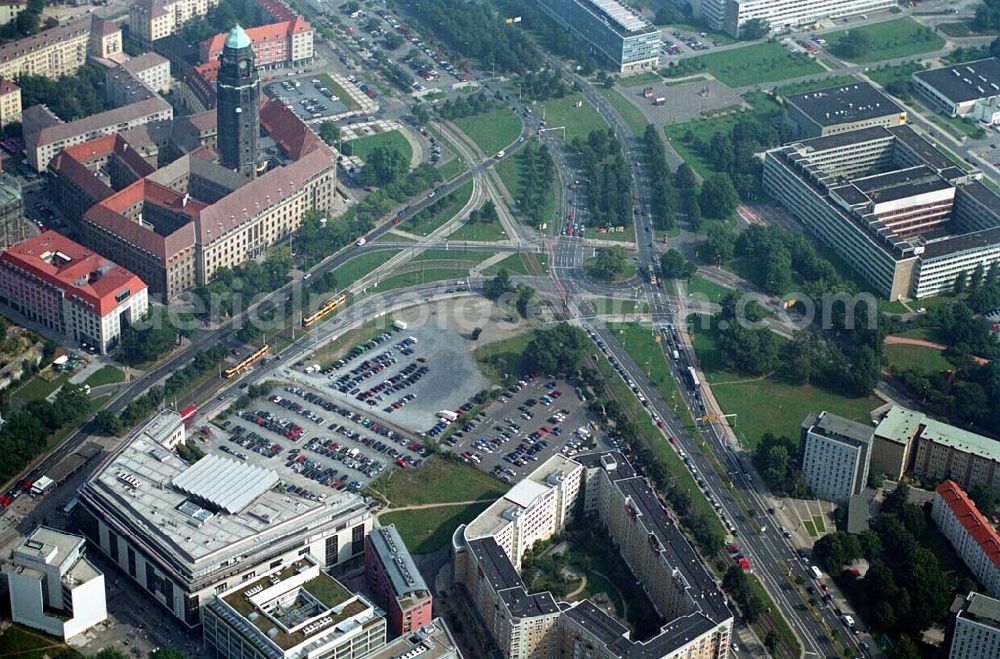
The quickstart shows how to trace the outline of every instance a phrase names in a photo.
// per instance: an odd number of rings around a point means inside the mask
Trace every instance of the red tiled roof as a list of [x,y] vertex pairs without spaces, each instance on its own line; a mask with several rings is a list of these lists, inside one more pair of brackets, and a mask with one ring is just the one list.
[[[311,25],[299,15],[291,19],[246,29],[246,33],[253,44],[281,39],[287,39],[290,34],[311,31]],[[210,62],[217,59],[222,52],[227,33],[219,33],[201,42],[199,46],[200,55],[203,62]]]
[[213,59],[194,66],[194,70],[201,78],[207,82],[213,82],[217,79],[219,71],[221,67],[221,62],[217,59]]
[[290,33],[300,33],[310,31],[312,30],[311,26],[302,16],[296,16],[291,22],[289,30]]
[[[55,232],[50,230],[35,237],[22,242],[4,251],[0,258],[33,274],[63,290],[67,298],[77,298],[89,304],[102,316],[114,310],[119,305],[114,296],[127,289],[133,294],[146,288],[146,284],[135,274]],[[50,258],[55,253],[61,254],[65,258]]]
[[257,3],[262,10],[276,20],[293,20],[297,15],[293,9],[288,4],[282,0],[257,0]]
[[82,163],[90,162],[95,157],[109,154],[113,150],[116,137],[116,135],[112,134],[93,139],[79,144],[66,147],[61,151],[64,152],[74,159]]
[[967,495],[954,481],[946,480],[937,487],[936,491],[969,534],[977,543],[998,569],[1000,567],[1000,536]]
[[5,95],[12,92],[16,91],[20,89],[12,80],[5,78],[0,78],[0,95]]
[[277,99],[269,99],[263,105],[260,112],[261,125],[265,131],[282,149],[291,159],[296,160],[317,149],[328,149],[324,142],[281,101]]

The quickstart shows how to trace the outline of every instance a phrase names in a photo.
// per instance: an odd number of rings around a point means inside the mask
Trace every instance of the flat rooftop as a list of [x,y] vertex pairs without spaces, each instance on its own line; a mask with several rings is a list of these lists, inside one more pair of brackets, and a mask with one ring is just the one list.
[[862,444],[870,444],[873,433],[873,427],[838,415],[824,411],[812,428],[813,431],[826,436],[834,436],[838,438],[846,438]]
[[84,537],[43,526],[39,526],[27,536],[23,542],[16,549],[17,554],[48,564],[55,564],[60,563],[68,556],[79,549],[84,543]]
[[[324,501],[314,501],[273,487],[257,492],[237,512],[227,512],[224,506],[215,507],[189,490],[185,491],[173,484],[190,468],[195,469],[204,461],[217,462],[227,455],[219,450],[220,443],[212,441],[203,446],[209,454],[192,468],[176,454],[152,441],[141,428],[104,461],[84,487],[81,494],[84,503],[98,508],[103,514],[140,535],[185,572],[193,571],[199,562],[216,564],[234,555],[248,553],[247,543],[261,546],[339,517],[362,513],[366,508],[361,497],[352,493],[329,490]],[[285,468],[281,460],[269,460],[252,453],[250,463],[258,459],[268,469],[256,469],[275,473],[284,482],[314,490],[315,483]],[[250,473],[239,469],[234,475]]]
[[914,77],[933,88],[954,103],[963,103],[1000,94],[1000,62],[995,58],[987,58],[936,69],[914,72]]
[[962,617],[971,619],[979,623],[990,626],[996,629],[1000,630],[1000,601],[986,595],[972,591],[965,599],[965,604],[961,614]]
[[492,537],[472,540],[468,542],[469,550],[473,552],[483,569],[485,577],[489,580],[496,591],[523,586],[522,581],[509,558]]
[[409,551],[394,525],[374,528],[370,533],[368,539],[373,549],[381,561],[390,580],[396,598],[403,598],[413,594],[428,593],[429,589],[415,564]]
[[576,0],[581,4],[588,7],[596,13],[602,14],[608,18],[608,25],[624,36],[645,32],[656,31],[655,27],[646,19],[614,0]]
[[430,624],[390,641],[382,648],[366,656],[366,659],[408,659],[418,657],[422,659],[441,659],[451,657],[462,657],[444,621],[440,618],[435,618]]
[[818,90],[789,95],[785,99],[788,104],[792,105],[813,121],[822,126],[828,126],[870,120],[890,115],[897,115],[905,112],[887,96],[867,82],[856,82],[849,84],[830,87]]

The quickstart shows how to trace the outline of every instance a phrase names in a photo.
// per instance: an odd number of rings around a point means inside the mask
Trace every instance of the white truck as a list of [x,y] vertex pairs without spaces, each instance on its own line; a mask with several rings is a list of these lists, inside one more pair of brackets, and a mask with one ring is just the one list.
[[397,320],[392,323],[394,328],[401,331],[406,330],[408,326],[406,322],[399,320]]
[[43,475],[33,482],[30,488],[31,494],[36,496],[43,495],[56,485],[55,481],[51,478]]
[[679,351],[675,349],[672,352],[672,357],[675,361],[679,360]]
[[457,420],[458,416],[455,412],[448,410],[443,410],[438,412],[437,416],[449,422],[453,422]]
[[810,571],[813,577],[818,580],[822,578],[822,573],[816,565],[810,566]]

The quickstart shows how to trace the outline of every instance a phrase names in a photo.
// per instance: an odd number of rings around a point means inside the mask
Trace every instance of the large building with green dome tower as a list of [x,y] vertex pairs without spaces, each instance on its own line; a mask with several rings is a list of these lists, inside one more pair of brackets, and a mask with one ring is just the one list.
[[221,165],[251,178],[255,176],[258,157],[258,142],[260,131],[259,83],[251,40],[243,28],[236,24],[225,39],[217,85],[217,106],[218,150]]

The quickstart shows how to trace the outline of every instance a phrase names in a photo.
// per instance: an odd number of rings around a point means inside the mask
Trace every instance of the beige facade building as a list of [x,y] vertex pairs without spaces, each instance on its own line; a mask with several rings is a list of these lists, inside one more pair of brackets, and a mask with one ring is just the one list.
[[95,17],[92,25],[90,43],[90,54],[95,57],[105,59],[123,54],[123,41],[121,29],[117,24],[112,21]]
[[[91,38],[95,30],[106,30],[107,21],[89,16],[39,32],[35,35],[0,45],[0,78],[13,79],[22,74],[46,76],[56,78],[62,75],[73,75],[86,61],[88,54],[98,55],[97,51],[91,50],[92,45]],[[117,30],[118,50],[120,50],[120,30]],[[109,36],[109,41],[114,42],[113,36]]]
[[160,94],[167,94],[170,90],[171,79],[170,74],[170,64],[168,59],[154,52],[147,52],[140,55],[133,57],[122,63],[121,67],[148,86],[153,91]]
[[0,0],[0,25],[5,25],[16,19],[16,18],[27,6],[27,0]]
[[4,126],[12,122],[20,122],[22,109],[21,92],[20,88],[12,81],[7,79],[0,79],[0,127]]
[[[718,585],[644,479],[639,477],[618,451],[582,454],[571,459],[555,455],[467,526],[460,527],[453,537],[455,575],[503,657],[516,659],[534,657],[587,657],[606,659],[644,656],[674,659],[717,659],[728,654],[734,618]],[[602,524],[657,612],[668,622],[657,636],[644,641],[632,641],[628,628],[588,602],[573,604],[557,602],[549,592],[529,594],[516,569],[531,544],[561,531],[576,506]]]
[[193,18],[206,15],[209,9],[218,5],[218,0],[141,0],[130,7],[129,16],[130,32],[133,38],[141,44],[147,46],[154,41],[171,35]]

